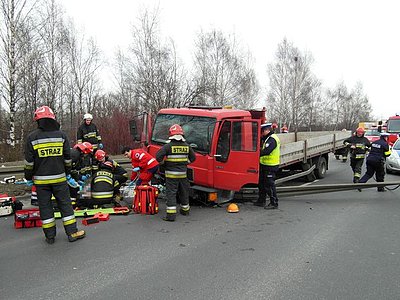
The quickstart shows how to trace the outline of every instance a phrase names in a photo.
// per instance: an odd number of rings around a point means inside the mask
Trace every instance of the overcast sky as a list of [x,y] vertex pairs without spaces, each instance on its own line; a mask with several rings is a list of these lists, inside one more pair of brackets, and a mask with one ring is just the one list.
[[337,0],[333,1],[311,0],[156,0],[61,0],[66,12],[74,21],[77,27],[83,30],[87,36],[93,36],[104,53],[111,60],[116,49],[126,47],[131,39],[131,26],[137,19],[141,9],[159,7],[162,37],[172,37],[176,44],[179,56],[185,61],[189,61],[193,52],[193,45],[196,35],[200,30],[219,29],[227,34],[234,33],[245,49],[249,49],[256,61],[256,71],[261,84],[264,88],[269,84],[266,72],[267,64],[273,61],[277,46],[285,37],[303,52],[311,52],[315,60],[312,69],[316,76],[322,80],[324,87],[333,87],[342,80],[349,88],[353,88],[357,80],[361,82],[373,108],[373,114],[379,118],[386,118],[400,111],[399,89],[400,55],[400,1],[392,0],[371,1],[367,0]]

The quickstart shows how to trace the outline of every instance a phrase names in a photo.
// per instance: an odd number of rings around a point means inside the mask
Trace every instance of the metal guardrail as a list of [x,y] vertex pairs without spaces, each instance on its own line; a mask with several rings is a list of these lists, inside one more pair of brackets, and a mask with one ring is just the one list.
[[[0,167],[0,176],[15,175],[23,175],[24,167],[23,165],[17,165],[13,166],[10,166]],[[131,166],[131,161],[128,159],[113,159],[116,161],[123,167],[127,167]],[[21,163],[23,162],[18,162]]]

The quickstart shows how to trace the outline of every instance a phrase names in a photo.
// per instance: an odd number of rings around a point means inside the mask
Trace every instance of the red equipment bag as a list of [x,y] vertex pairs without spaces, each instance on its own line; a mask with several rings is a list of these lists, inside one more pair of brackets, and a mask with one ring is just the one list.
[[14,227],[18,229],[21,228],[41,227],[42,226],[42,222],[40,218],[40,213],[38,208],[33,208],[31,209],[19,210],[15,212],[14,219],[15,219],[14,223]]
[[149,185],[141,185],[136,187],[135,191],[135,195],[132,208],[134,213],[145,214],[158,214],[158,204],[157,200],[158,194],[158,190],[156,187]]

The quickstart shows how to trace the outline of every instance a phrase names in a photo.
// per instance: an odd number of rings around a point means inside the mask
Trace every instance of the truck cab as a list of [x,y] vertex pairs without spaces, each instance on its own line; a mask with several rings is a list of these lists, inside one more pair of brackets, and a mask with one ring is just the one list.
[[[168,130],[172,124],[179,124],[183,129],[187,143],[196,151],[196,161],[188,166],[188,177],[192,184],[192,189],[209,193],[216,193],[222,190],[231,191],[238,191],[245,186],[257,185],[258,177],[260,142],[260,126],[265,120],[265,109],[259,110],[241,110],[218,107],[190,107],[182,108],[161,109],[154,119],[153,125],[148,127],[149,128],[144,141],[147,146],[147,151],[154,156],[163,145],[168,142]],[[138,125],[137,128],[143,128],[143,125]]]

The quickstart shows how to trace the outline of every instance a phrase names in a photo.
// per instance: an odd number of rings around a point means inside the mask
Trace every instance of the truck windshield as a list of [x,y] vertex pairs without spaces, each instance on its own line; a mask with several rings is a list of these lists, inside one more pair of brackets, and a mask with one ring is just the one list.
[[208,153],[210,149],[210,143],[216,122],[216,118],[203,117],[184,115],[163,114],[159,114],[156,119],[155,122],[152,135],[152,141],[158,143],[165,143],[168,139],[169,128],[174,124],[178,124],[182,126],[185,136],[186,142],[191,145],[194,150]]
[[387,123],[387,132],[392,133],[399,133],[400,131],[400,119],[395,119],[391,120],[388,120]]

